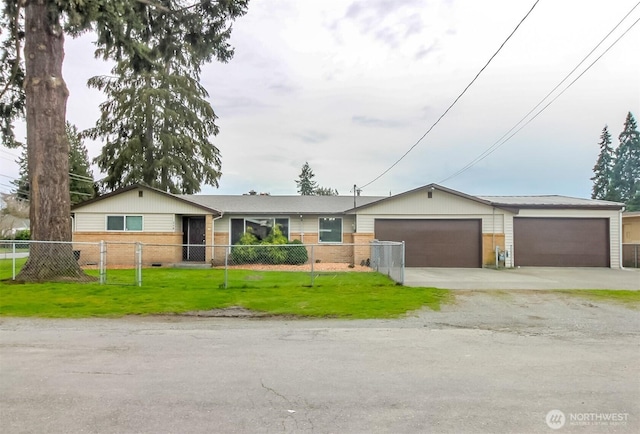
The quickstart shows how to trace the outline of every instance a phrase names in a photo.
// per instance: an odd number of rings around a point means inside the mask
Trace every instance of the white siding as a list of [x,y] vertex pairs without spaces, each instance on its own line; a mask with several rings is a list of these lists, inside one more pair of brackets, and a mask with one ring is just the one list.
[[[176,214],[199,215],[211,214],[204,209],[175,198],[158,193],[154,191],[143,189],[135,189],[101,200],[77,208],[74,212],[76,215],[87,213],[120,214]],[[139,191],[142,191],[143,196],[139,198]]]
[[[173,232],[180,231],[180,227],[176,227],[176,220],[172,214],[145,214],[129,213],[128,215],[143,215],[143,232]],[[123,215],[125,214],[114,212],[104,214],[98,213],[80,213],[75,215],[75,232],[99,232],[106,231],[106,215]]]
[[514,215],[505,215],[504,218],[505,249],[508,253],[509,258],[505,258],[505,267],[514,267],[513,249],[514,238],[513,237],[513,223]]
[[482,219],[482,233],[504,233],[504,223],[505,215],[511,215],[510,212],[465,198],[437,190],[432,191],[432,198],[428,198],[428,191],[422,190],[413,194],[404,195],[360,210],[357,215],[357,233],[374,233],[375,218],[395,219]]
[[365,208],[359,211],[358,214],[395,215],[442,215],[488,214],[492,214],[492,207],[472,200],[438,190],[432,191],[432,198],[428,198],[428,191],[422,190],[412,194],[408,194],[393,198],[387,199],[377,204]]

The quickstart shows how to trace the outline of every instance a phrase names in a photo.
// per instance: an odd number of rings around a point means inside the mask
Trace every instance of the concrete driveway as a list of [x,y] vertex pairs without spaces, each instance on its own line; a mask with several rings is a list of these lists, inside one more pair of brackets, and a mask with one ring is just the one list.
[[523,268],[497,270],[493,269],[443,268],[405,268],[405,285],[467,290],[471,289],[486,290],[499,289],[504,290],[515,289],[538,290],[569,289],[605,289],[640,290],[640,269],[573,268],[537,267],[527,267]]

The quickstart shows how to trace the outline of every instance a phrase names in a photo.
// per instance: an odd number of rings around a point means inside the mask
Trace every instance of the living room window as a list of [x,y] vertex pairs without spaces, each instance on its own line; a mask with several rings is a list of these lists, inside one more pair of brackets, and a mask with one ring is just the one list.
[[289,237],[289,218],[279,218],[247,217],[245,218],[237,218],[231,219],[231,243],[236,244],[245,232],[249,231],[261,241],[270,235],[274,226],[278,225],[283,235],[288,239]]
[[107,216],[107,220],[106,225],[107,231],[142,231],[143,227],[143,217],[141,216],[109,215],[111,216]]
[[342,243],[342,218],[336,217],[323,217],[319,219],[319,242],[324,243]]

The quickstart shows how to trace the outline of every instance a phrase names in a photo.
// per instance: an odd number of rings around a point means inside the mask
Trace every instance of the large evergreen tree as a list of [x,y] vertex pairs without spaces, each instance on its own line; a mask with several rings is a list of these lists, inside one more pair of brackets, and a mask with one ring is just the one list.
[[114,70],[115,77],[93,77],[88,84],[107,93],[109,99],[100,106],[102,114],[95,127],[85,133],[92,138],[102,138],[105,144],[100,155],[95,160],[99,168],[107,174],[103,181],[104,185],[111,190],[135,183],[142,183],[171,193],[192,194],[199,192],[202,183],[217,186],[220,173],[219,152],[209,138],[219,132],[214,122],[216,117],[211,105],[206,101],[207,93],[197,80],[180,71],[184,65],[169,65],[165,68],[136,73],[128,63],[120,62]]
[[307,161],[302,168],[298,179],[296,182],[298,190],[297,190],[300,195],[335,196],[339,195],[337,189],[325,187],[320,187],[313,179],[315,176]]
[[79,132],[76,126],[67,122],[66,127],[67,138],[69,142],[70,194],[71,203],[76,204],[92,198],[96,195],[95,181],[90,166],[87,149],[82,140]]
[[298,180],[296,180],[297,188],[297,192],[301,195],[314,195],[317,188],[317,183],[313,179],[315,175],[310,167],[308,162],[305,162],[303,166],[299,175]]
[[[30,195],[30,214],[32,239],[58,241],[71,241],[69,183],[68,143],[65,132],[65,120],[68,91],[62,73],[65,34],[76,35],[92,29],[97,33],[97,54],[105,58],[129,62],[135,71],[152,71],[160,61],[183,55],[197,72],[201,64],[215,57],[222,60],[230,58],[233,52],[228,43],[232,21],[246,12],[248,0],[193,1],[190,5],[181,0],[46,0],[38,1],[8,0],[4,2],[2,24],[8,23],[0,48],[0,58],[16,59],[14,63],[2,62],[0,76],[9,84],[0,96],[4,116],[9,117],[1,130],[3,143],[13,142],[12,129],[5,127],[24,114],[26,118]],[[74,259],[71,244],[44,243],[32,246],[28,260],[18,276],[18,280],[44,280],[84,275]],[[24,70],[19,58],[22,40],[24,40]],[[22,87],[18,82],[23,77]]]
[[19,168],[19,178],[10,182],[15,186],[15,192],[17,199],[22,200],[28,202],[29,198],[29,181],[28,177],[27,156],[27,149],[23,145],[21,154],[17,161]]
[[618,200],[615,196],[614,192],[611,188],[611,181],[613,165],[614,164],[613,149],[611,146],[611,136],[606,125],[602,131],[599,144],[600,152],[596,163],[593,169],[594,175],[591,179],[593,181],[592,194],[592,199],[613,200]]
[[630,111],[625,120],[623,130],[619,136],[619,144],[615,153],[615,163],[613,167],[612,180],[612,186],[615,191],[616,196],[621,201],[627,203],[634,199],[640,191],[640,134],[638,131],[636,122]]
[[1,121],[0,128],[2,145],[13,148],[23,145],[15,139],[13,124],[14,120],[23,118],[25,107],[25,94],[23,90],[24,80],[24,70],[22,56],[22,45],[24,32],[22,8],[18,6],[17,2],[7,1],[0,17],[0,34],[2,38],[0,42],[0,109]]
[[[95,183],[88,158],[88,152],[81,139],[77,127],[67,122],[65,130],[69,144],[69,150],[68,154],[70,171],[69,176],[69,194],[72,205],[91,198],[96,195]],[[15,192],[18,199],[29,201],[30,197],[29,190],[30,192],[26,147],[23,151],[18,161],[20,167],[18,180],[11,181],[16,188]]]

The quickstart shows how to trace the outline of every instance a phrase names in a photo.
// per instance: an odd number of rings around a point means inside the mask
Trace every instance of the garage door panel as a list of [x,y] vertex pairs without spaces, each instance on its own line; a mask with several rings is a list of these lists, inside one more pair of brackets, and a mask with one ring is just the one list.
[[609,220],[605,218],[520,218],[514,218],[514,247],[515,265],[520,266],[600,267],[608,267],[610,263],[609,246]]
[[412,219],[375,219],[375,235],[377,239],[389,241],[405,241],[405,265],[411,267],[481,267],[481,219],[440,220]]

